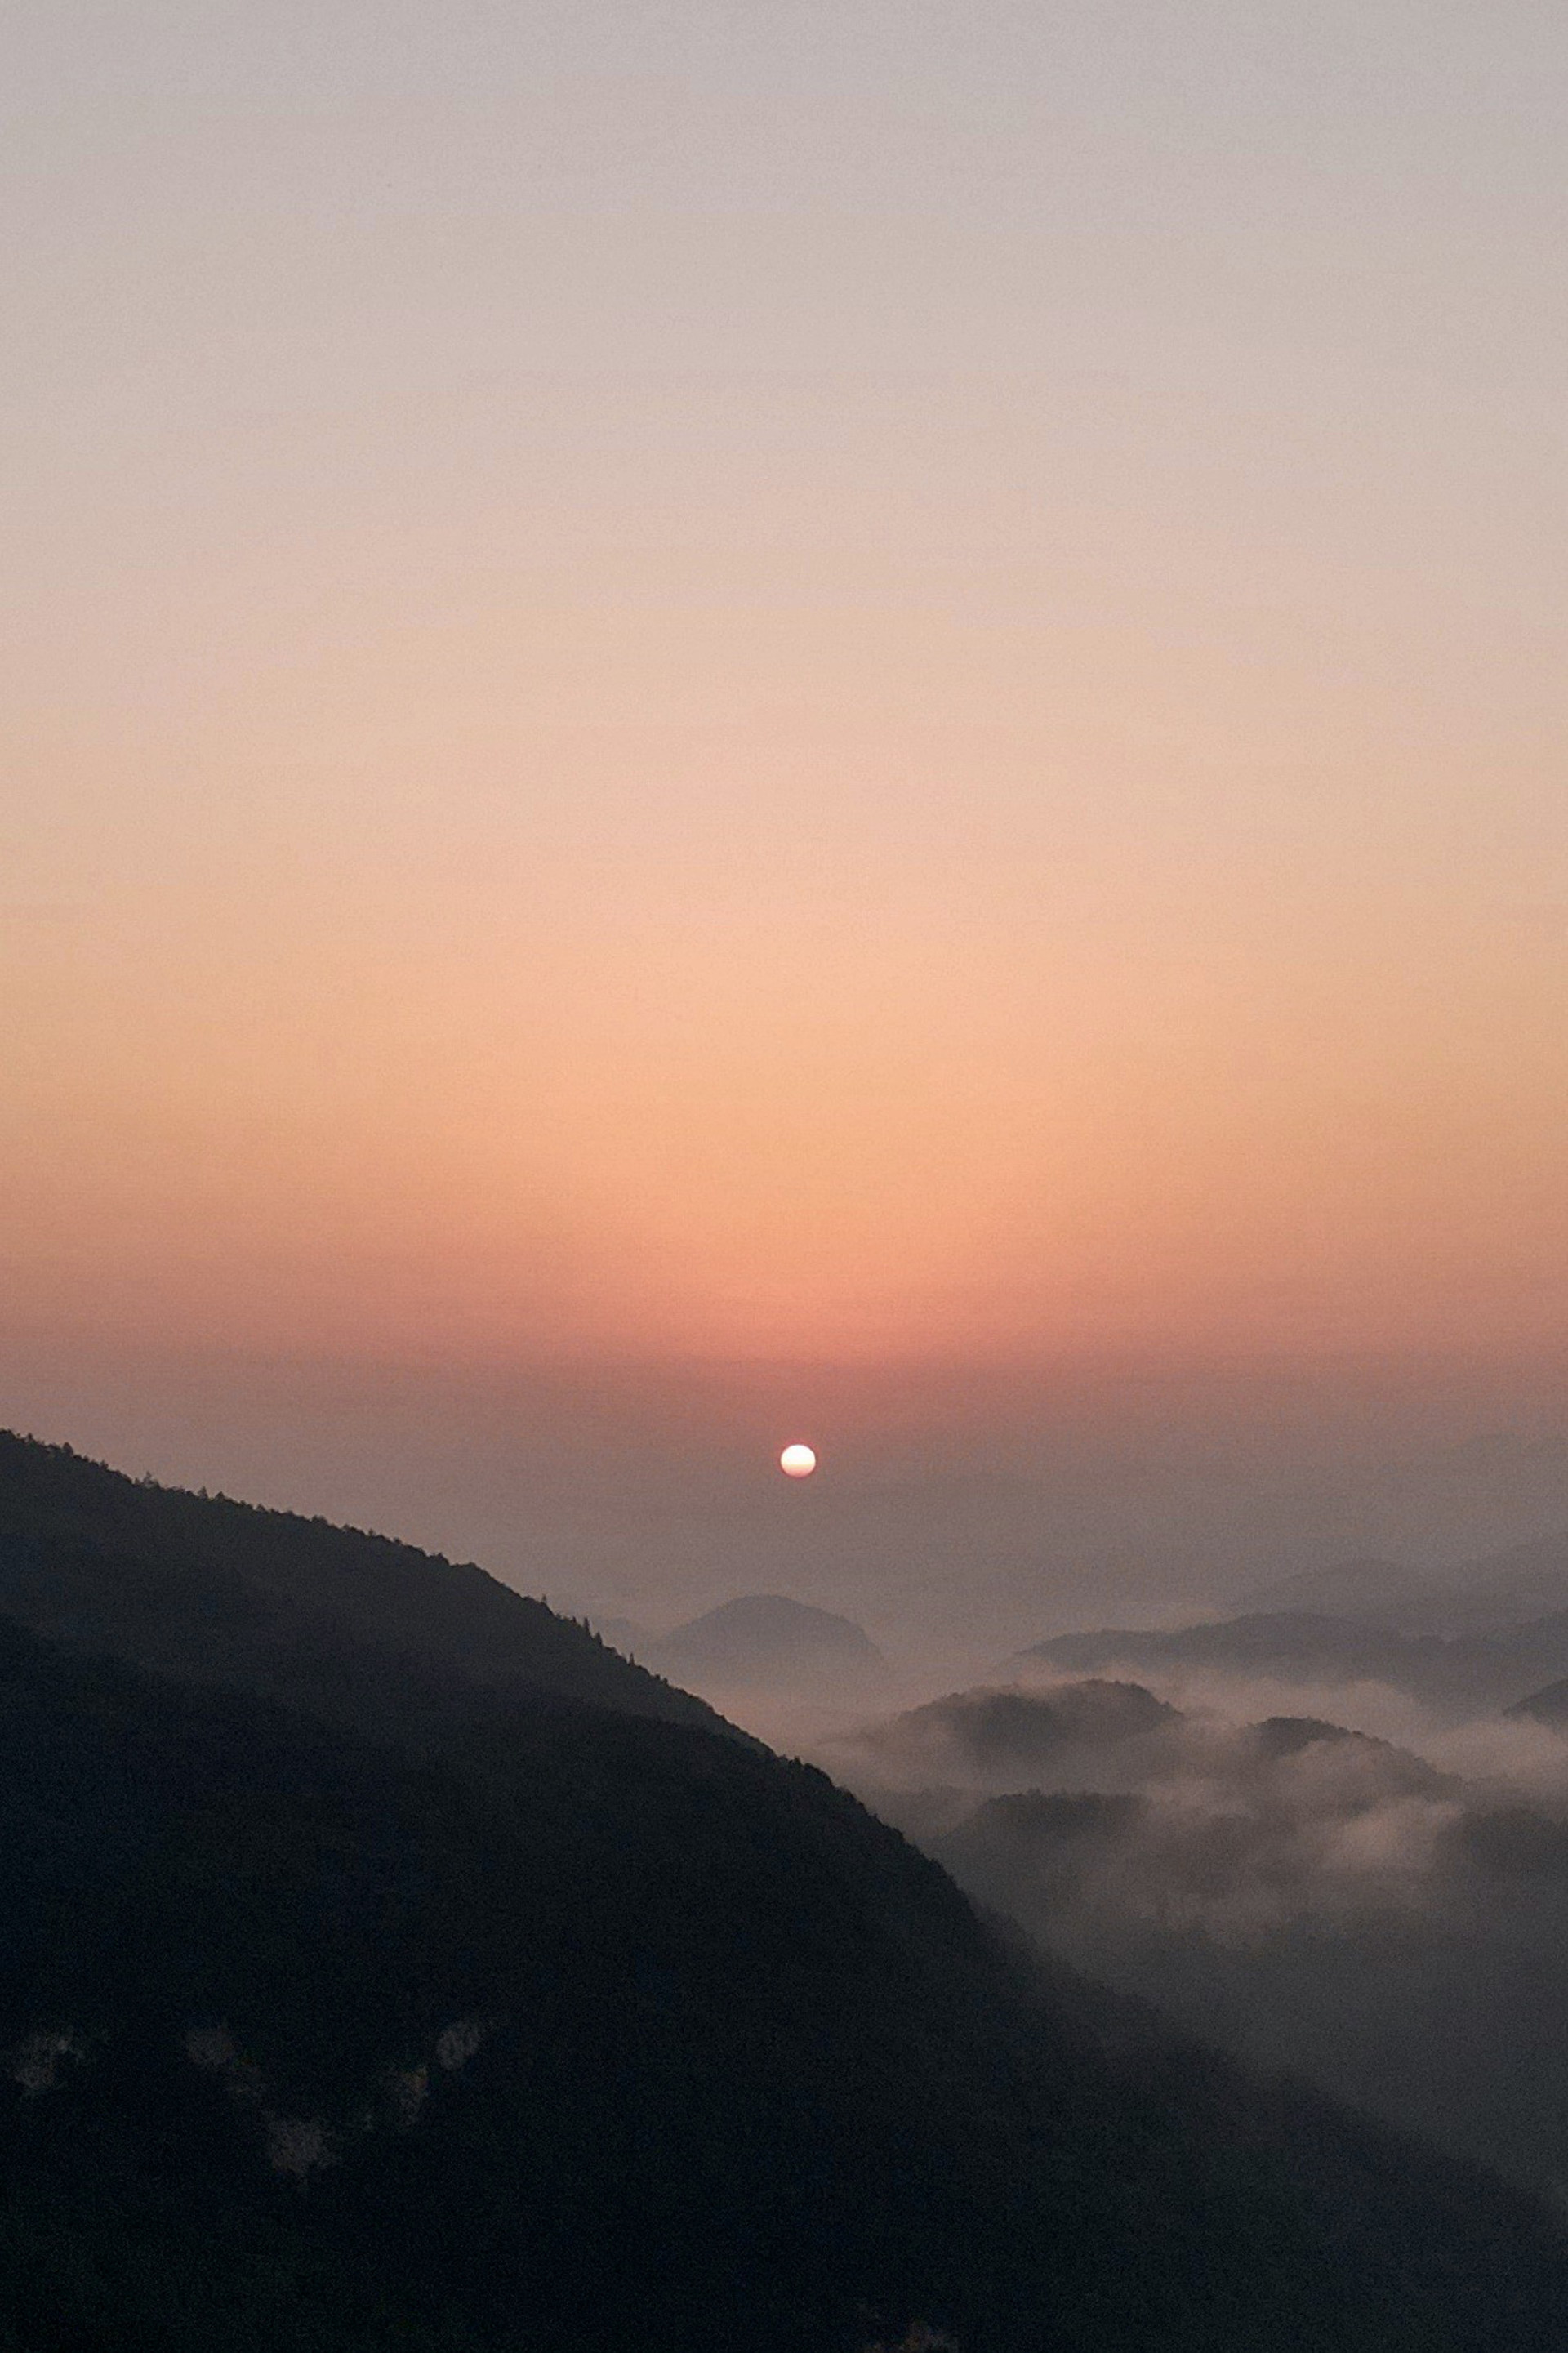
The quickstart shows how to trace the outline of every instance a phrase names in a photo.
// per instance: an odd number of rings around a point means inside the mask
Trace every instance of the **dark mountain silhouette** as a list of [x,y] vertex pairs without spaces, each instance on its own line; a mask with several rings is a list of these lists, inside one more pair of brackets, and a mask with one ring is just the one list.
[[704,1704],[627,1660],[589,1630],[467,1564],[456,1564],[380,1535],[135,1481],[70,1453],[0,1431],[0,1611],[42,1634],[195,1681],[236,1683],[368,1730],[398,1733],[414,1683],[428,1703],[546,1696],[714,1729],[721,1722]]
[[718,1687],[763,1683],[807,1689],[824,1676],[863,1674],[882,1665],[881,1654],[858,1625],[847,1618],[779,1595],[740,1597],[706,1612],[666,1636],[647,1652],[668,1675]]
[[646,1626],[626,1616],[589,1614],[587,1622],[603,1641],[620,1653],[636,1660],[656,1644],[658,1639]]
[[[943,2335],[970,2353],[1513,2353],[1553,2342],[1568,2295],[1563,2233],[1542,2207],[1289,2085],[1255,2080],[988,1926],[940,1871],[817,1773],[740,1740],[559,1621],[395,1546],[121,1482],[66,1453],[10,1442],[0,1454],[6,1537],[31,1613],[66,1620],[102,1657],[0,1624],[0,2345],[14,2353],[600,2353],[612,2345],[647,2353],[843,2353]],[[474,1609],[516,1647],[500,1672],[464,1610]],[[425,1641],[412,1592],[430,1592],[438,1637]],[[409,1667],[398,1714],[386,1678],[400,1655]],[[312,1680],[306,1653],[319,1636],[331,1663]]]

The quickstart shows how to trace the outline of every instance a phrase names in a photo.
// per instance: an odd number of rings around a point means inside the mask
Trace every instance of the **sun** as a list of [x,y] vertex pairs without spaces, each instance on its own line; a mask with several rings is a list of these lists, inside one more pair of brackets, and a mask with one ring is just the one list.
[[815,1451],[809,1446],[797,1441],[785,1446],[779,1456],[779,1466],[785,1475],[794,1479],[803,1479],[810,1476],[816,1470],[817,1459]]

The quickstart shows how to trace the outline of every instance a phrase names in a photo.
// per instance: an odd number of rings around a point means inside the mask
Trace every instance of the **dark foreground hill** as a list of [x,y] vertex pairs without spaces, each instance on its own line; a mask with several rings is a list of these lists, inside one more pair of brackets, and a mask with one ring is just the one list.
[[[232,1625],[222,1686],[192,1625],[206,1587],[176,1563],[163,1589],[165,1651],[190,1641],[203,1668],[195,1683],[0,1629],[0,2345],[10,2353],[848,2353],[927,2327],[984,2353],[1524,2353],[1564,2341],[1568,2271],[1557,2226],[1529,2201],[1292,2088],[1258,2083],[1009,1944],[976,1917],[945,1875],[816,1773],[703,1726],[553,1694],[544,1683],[412,1679],[397,1734],[366,1736],[359,1687],[323,1682],[314,1708],[279,1703],[265,1638],[253,1692]],[[81,1529],[54,1535],[47,1516],[102,1478],[69,1458],[8,1450],[26,1475],[34,1593],[79,1578]],[[174,1521],[216,1574],[233,1517],[179,1498]],[[142,1581],[132,1632],[144,1647],[153,1609]],[[157,1521],[148,1519],[142,1570],[157,1567]]]
[[727,1728],[705,1704],[623,1657],[584,1625],[566,1620],[468,1564],[455,1564],[377,1535],[134,1480],[70,1452],[0,1431],[0,1611],[44,1635],[193,1681],[237,1684],[374,1732],[405,1736],[443,1702],[467,1712],[482,1694],[498,1703],[550,1697],[710,1728]]

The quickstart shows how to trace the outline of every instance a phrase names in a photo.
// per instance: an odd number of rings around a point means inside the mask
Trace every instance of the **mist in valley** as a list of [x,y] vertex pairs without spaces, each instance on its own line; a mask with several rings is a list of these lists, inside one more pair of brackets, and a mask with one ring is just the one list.
[[859,1722],[816,1732],[816,1758],[949,1868],[969,1893],[1090,1975],[1156,2003],[1190,2030],[1258,2064],[1292,2073],[1397,2125],[1490,2163],[1559,2199],[1568,2198],[1568,2053],[1562,2040],[1563,1954],[1568,1936],[1568,1706],[1555,1687],[1510,1704],[1433,1705],[1387,1684],[1215,1670],[1063,1677],[1039,1662],[1013,1659],[986,1679],[895,1709],[868,1705]]
[[[1090,1976],[1155,2003],[1187,2028],[1253,2063],[1299,2075],[1349,2102],[1568,2201],[1568,2051],[1562,2039],[1563,1953],[1568,1941],[1568,1523],[1467,1559],[1395,1562],[1372,1554],[1250,1577],[1227,1562],[1204,1591],[1160,1577],[1149,1553],[1132,1579],[995,1570],[995,1615],[944,1619],[928,1564],[951,1535],[959,1482],[931,1482],[922,1541],[898,1580],[891,1537],[919,1517],[907,1493],[858,1496],[812,1527],[823,1546],[880,1511],[885,1546],[837,1577],[797,1569],[765,1544],[745,1560],[788,1589],[739,1592],[674,1627],[600,1620],[600,1630],[777,1747],[816,1762],[950,1869],[969,1894]],[[969,1542],[979,1550],[1001,1514],[979,1481],[964,1495]],[[1017,1643],[1033,1598],[1042,1638]]]

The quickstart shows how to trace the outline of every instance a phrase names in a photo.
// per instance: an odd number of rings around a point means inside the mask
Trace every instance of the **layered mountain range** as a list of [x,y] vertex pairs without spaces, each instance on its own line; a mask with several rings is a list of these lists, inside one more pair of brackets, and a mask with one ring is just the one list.
[[968,1688],[867,1725],[839,1742],[834,1762],[885,1818],[898,1821],[982,1901],[1005,1911],[1084,1968],[1159,2005],[1242,2058],[1283,2067],[1556,2195],[1568,2172],[1568,2040],[1563,2032],[1568,1922],[1568,1712],[1560,1685],[1508,1714],[1394,1742],[1305,1712],[1249,1721],[1215,1704],[1181,1707],[1138,1683],[1097,1679]]
[[966,2353],[1512,2353],[1558,2340],[1568,2308],[1568,2249],[1546,2206],[1300,2087],[1247,2073],[978,1915],[946,1873],[816,1770],[782,1759],[577,1626],[467,1567],[363,1534],[129,1481],[62,1450],[0,1439],[0,2344],[11,2353],[207,2353],[213,2344],[266,2352],[638,2353],[839,2353],[948,2343]]

